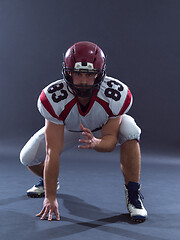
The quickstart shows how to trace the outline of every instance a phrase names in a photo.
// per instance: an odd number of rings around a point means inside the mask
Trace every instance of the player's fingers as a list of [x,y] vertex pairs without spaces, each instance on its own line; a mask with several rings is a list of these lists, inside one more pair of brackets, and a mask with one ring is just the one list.
[[80,122],[80,128],[83,132],[84,127]]
[[58,209],[57,208],[54,212],[56,217],[56,220],[59,221],[60,219],[60,217]]
[[87,132],[91,133],[91,130],[87,128],[86,128],[81,124],[80,123],[80,127],[83,132]]
[[88,140],[92,140],[93,136],[91,132],[90,133],[84,132],[82,134],[85,139]]
[[79,139],[79,142],[86,144],[91,144],[92,142],[92,140],[90,139]]
[[91,134],[91,130],[87,128],[86,129],[85,127],[83,132]]
[[52,219],[52,214],[53,216],[52,210],[49,211],[48,221],[51,221]]
[[91,133],[86,132],[82,132],[82,135],[86,137],[87,138],[92,139],[92,133],[90,132]]
[[46,217],[49,211],[48,208],[46,208],[43,215],[42,214],[41,220],[44,220]]
[[45,210],[44,206],[40,213],[36,214],[36,217],[40,217],[44,212]]
[[87,145],[78,145],[78,148],[81,149],[88,149],[92,148],[90,144],[85,144]]

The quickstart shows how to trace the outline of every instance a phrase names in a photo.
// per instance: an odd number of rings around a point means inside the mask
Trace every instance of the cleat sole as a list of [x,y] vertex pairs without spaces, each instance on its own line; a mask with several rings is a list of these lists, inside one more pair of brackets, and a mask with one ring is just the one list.
[[138,223],[144,222],[146,219],[146,217],[140,216],[133,216],[132,215],[131,220]]
[[27,192],[27,196],[33,198],[41,198],[45,196],[45,194],[44,193],[36,194],[38,193],[33,193],[29,192],[28,194]]

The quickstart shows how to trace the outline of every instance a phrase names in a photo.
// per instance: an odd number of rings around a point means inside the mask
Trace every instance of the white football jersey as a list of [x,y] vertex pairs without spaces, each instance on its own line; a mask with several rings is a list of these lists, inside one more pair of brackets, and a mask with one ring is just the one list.
[[130,108],[132,104],[132,97],[131,93],[129,89],[125,84],[118,80],[114,78],[106,76],[103,81],[97,94],[92,96],[89,106],[86,111],[87,112],[82,112],[79,103],[78,98],[71,93],[68,88],[66,83],[63,79],[55,81],[43,89],[39,97],[38,102],[38,108],[43,117],[48,120],[56,124],[65,125],[67,130],[75,132],[80,131],[80,122],[85,127],[90,129],[92,131],[102,128],[103,124],[104,126],[108,120],[108,119],[117,117],[127,112]]

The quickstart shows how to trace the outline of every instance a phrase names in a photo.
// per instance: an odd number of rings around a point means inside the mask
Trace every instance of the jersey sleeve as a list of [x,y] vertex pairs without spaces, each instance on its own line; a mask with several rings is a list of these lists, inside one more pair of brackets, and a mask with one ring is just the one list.
[[128,112],[130,109],[132,105],[133,99],[131,92],[127,86],[128,85],[126,85],[120,81],[111,77],[106,77],[101,87],[101,91],[100,92],[99,97],[104,108],[108,114],[109,116],[109,118],[114,118],[124,114]]
[[[131,107],[133,102],[133,98],[131,93],[128,87],[125,97],[124,95],[124,100],[119,102],[119,108],[115,109],[114,110],[112,106],[112,112],[110,116],[108,117],[110,118],[114,118],[122,115],[126,113],[130,110]],[[118,111],[120,112],[117,112]]]
[[126,94],[124,99],[123,104],[120,110],[119,115],[122,115],[128,112],[130,109],[132,105],[133,101],[133,97],[131,93],[131,92],[127,86],[126,85],[127,90],[126,88]]
[[37,106],[40,113],[43,117],[49,121],[59,125],[64,125],[63,121],[59,119],[59,118],[55,112],[46,95],[44,91],[45,90],[43,90],[40,95],[38,99]]

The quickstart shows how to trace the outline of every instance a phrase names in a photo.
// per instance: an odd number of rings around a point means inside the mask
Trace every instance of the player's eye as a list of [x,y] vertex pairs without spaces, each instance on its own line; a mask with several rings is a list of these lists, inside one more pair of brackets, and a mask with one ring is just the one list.
[[74,72],[75,77],[76,76],[80,76],[82,74],[79,72]]
[[87,73],[88,78],[89,77],[92,77],[96,75],[93,73]]

